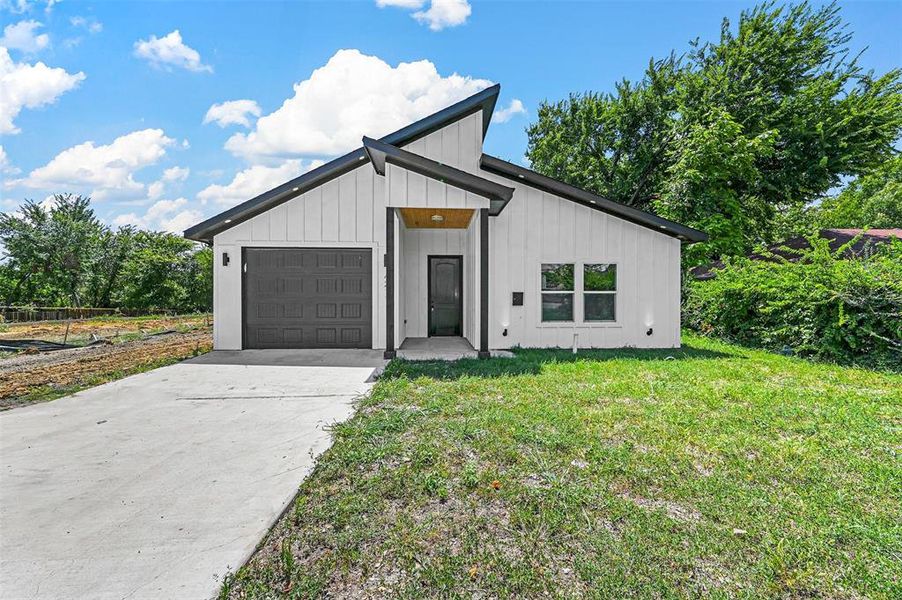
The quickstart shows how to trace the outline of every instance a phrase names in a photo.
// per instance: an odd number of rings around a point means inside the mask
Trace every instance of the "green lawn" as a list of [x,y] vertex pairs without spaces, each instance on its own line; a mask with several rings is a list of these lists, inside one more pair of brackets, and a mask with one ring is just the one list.
[[764,597],[899,598],[902,586],[902,376],[807,362],[685,335],[683,350],[569,352],[522,350],[514,358],[446,364],[393,362],[352,420],[334,428],[335,443],[302,486],[298,498],[249,564],[225,580],[222,597],[318,596],[393,597],[686,597]]

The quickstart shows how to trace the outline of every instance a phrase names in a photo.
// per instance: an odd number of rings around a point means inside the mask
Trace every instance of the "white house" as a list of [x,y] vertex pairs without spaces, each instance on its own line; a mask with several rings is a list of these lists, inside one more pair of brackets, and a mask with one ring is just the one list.
[[680,245],[706,239],[702,232],[614,202],[481,152],[500,87],[496,85],[378,140],[364,138],[360,148],[186,230],[185,236],[214,246],[214,348],[382,348],[390,358],[406,339],[461,335],[484,357],[490,350],[514,347],[678,347],[680,343]]

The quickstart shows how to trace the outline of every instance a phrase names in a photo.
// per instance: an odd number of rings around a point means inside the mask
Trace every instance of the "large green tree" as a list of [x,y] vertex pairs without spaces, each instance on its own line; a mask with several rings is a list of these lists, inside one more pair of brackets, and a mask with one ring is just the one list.
[[4,254],[0,267],[0,300],[8,305],[81,306],[168,309],[180,311],[210,310],[212,306],[212,253],[210,249],[170,233],[139,231],[132,227],[110,228],[98,219],[91,208],[89,198],[64,193],[43,204],[27,200],[16,212],[0,214],[0,241]]
[[835,4],[813,8],[809,3],[779,7],[769,2],[742,13],[735,28],[725,19],[718,40],[707,43],[693,42],[685,55],[651,62],[641,82],[622,82],[609,94],[575,94],[565,101],[541,105],[537,122],[530,126],[528,156],[537,170],[619,201],[709,230],[712,240],[694,251],[692,259],[699,262],[720,254],[745,252],[757,243],[774,241],[774,220],[823,197],[846,178],[869,172],[894,155],[893,145],[902,131],[902,80],[898,69],[880,76],[864,71],[848,48],[851,38]]
[[88,265],[95,254],[104,228],[90,207],[90,198],[69,194],[56,195],[49,203],[24,202],[17,213],[0,213],[0,240],[6,253],[4,266],[8,287],[5,291],[6,304],[36,301],[57,305],[81,306],[83,301],[83,288]]

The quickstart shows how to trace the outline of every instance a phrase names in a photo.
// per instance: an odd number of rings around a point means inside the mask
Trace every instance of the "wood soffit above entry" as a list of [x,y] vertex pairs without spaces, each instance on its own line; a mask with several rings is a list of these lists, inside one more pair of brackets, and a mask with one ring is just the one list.
[[469,226],[475,209],[423,208],[398,208],[405,225],[409,228],[450,229],[465,229]]

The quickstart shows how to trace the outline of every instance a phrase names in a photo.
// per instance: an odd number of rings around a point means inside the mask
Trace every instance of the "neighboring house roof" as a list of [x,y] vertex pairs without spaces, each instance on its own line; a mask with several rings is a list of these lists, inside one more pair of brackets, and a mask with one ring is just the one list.
[[[510,199],[514,190],[478,176],[398,148],[438,130],[453,122],[478,111],[483,113],[483,139],[486,134],[501,86],[496,84],[447,108],[377,140],[364,138],[364,146],[187,229],[184,233],[186,238],[211,244],[215,235],[338,177],[352,170],[369,157],[378,173],[383,174],[386,161],[488,198],[491,214],[498,215]],[[707,240],[708,236],[703,232],[637,209],[621,204],[483,153],[479,165],[485,171],[544,190],[581,205],[604,212],[690,243]]]
[[[184,237],[198,241],[212,243],[213,236],[352,170],[367,158],[362,147],[287,182],[185,230]],[[484,139],[500,90],[500,84],[496,84],[425,118],[381,138],[383,142],[394,145],[407,144],[436,131],[453,122],[478,111],[483,113],[483,135]]]
[[407,151],[387,143],[365,137],[363,139],[364,149],[378,174],[385,175],[385,163],[393,164],[408,170],[486,198],[490,201],[489,213],[497,217],[513,196],[514,189],[476,175]]
[[577,187],[567,184],[514,164],[483,153],[480,164],[483,170],[520,182],[593,209],[608,213],[631,222],[689,242],[698,242],[707,240],[708,236],[703,232],[660,217],[607,199]]
[[[843,253],[844,258],[866,255],[871,252],[876,244],[889,243],[893,238],[902,240],[902,229],[823,229],[818,232],[818,237],[829,240],[830,250],[834,252],[847,245]],[[796,236],[788,239],[781,243],[770,246],[766,253],[751,253],[746,256],[752,260],[772,262],[782,259],[794,262],[801,258],[800,251],[806,250],[811,247],[807,238],[803,236]],[[717,269],[722,269],[724,265],[723,261],[718,260],[705,265],[695,267],[690,270],[690,274],[697,280],[706,280],[715,277]]]

